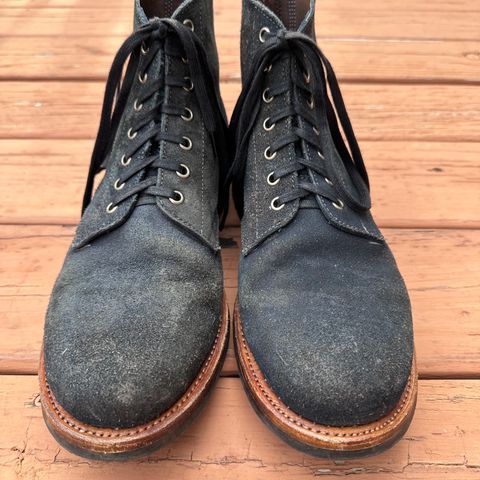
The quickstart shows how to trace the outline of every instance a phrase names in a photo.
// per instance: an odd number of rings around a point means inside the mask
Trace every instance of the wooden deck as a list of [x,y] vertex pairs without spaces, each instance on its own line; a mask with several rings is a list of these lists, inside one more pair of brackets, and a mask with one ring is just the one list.
[[[356,479],[480,479],[480,4],[478,0],[437,0],[433,3],[414,0],[317,0],[317,31],[320,43],[335,67],[371,175],[375,216],[391,244],[406,280],[412,298],[420,378],[419,402],[414,422],[402,441],[387,453],[362,461],[328,462],[303,455],[283,444],[258,421],[241,388],[233,355],[229,354],[222,376],[204,413],[177,441],[146,459],[122,464],[104,464],[80,459],[60,449],[44,427],[39,406],[36,373],[45,310],[52,285],[79,217],[81,198],[98,121],[106,74],[115,52],[132,25],[132,0],[1,0],[0,13],[0,479],[233,479],[286,479],[351,475]],[[240,0],[215,0],[216,27],[221,63],[222,93],[230,113],[240,89],[239,54]],[[230,304],[235,296],[238,247],[224,250],[226,282]],[[233,217],[224,235],[239,241],[239,229]]]

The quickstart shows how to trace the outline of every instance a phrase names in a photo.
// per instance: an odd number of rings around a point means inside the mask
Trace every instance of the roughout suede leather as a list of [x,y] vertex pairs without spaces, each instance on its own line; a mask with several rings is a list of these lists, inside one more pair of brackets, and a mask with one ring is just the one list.
[[[171,102],[187,106],[194,112],[194,119],[188,123],[178,118],[161,118],[165,128],[188,133],[194,147],[189,151],[182,150],[176,145],[160,145],[159,155],[170,155],[189,166],[192,175],[183,180],[173,172],[158,172],[158,183],[183,192],[186,202],[176,206],[165,199],[157,199],[157,203],[135,205],[137,198],[132,197],[119,204],[117,211],[109,215],[105,210],[114,195],[113,183],[122,167],[119,163],[126,143],[133,102],[140,86],[134,85],[111,152],[106,162],[106,174],[82,219],[73,243],[54,287],[46,318],[44,348],[46,378],[57,400],[75,419],[97,427],[126,428],[150,421],[172,406],[197,376],[213,345],[221,317],[223,293],[222,269],[218,243],[217,214],[219,169],[194,96],[179,87],[166,95],[175,95]],[[180,20],[191,18],[213,64],[218,66],[213,37],[211,0],[185,0],[173,15]],[[149,80],[153,80],[161,62],[170,62],[166,72],[181,68],[161,51],[149,70]],[[136,29],[148,21],[137,0],[135,14]],[[141,161],[146,152],[146,146],[132,156],[132,163]],[[130,185],[141,180],[138,175],[128,181]]]
[[[288,203],[281,210],[275,211],[269,207],[273,198],[297,187],[298,173],[284,177],[274,186],[267,184],[266,178],[271,171],[288,163],[295,154],[293,145],[283,148],[272,161],[263,157],[264,149],[278,136],[292,129],[292,121],[288,118],[280,122],[270,131],[263,131],[263,121],[281,105],[291,101],[293,93],[287,92],[267,104],[263,102],[250,141],[243,188],[244,212],[242,220],[242,256],[240,260],[238,298],[242,325],[246,340],[268,383],[292,411],[316,423],[334,426],[352,426],[371,422],[391,411],[400,399],[411,370],[413,355],[413,339],[411,309],[407,291],[392,254],[368,211],[359,212],[349,208],[337,209],[327,200],[318,196]],[[260,47],[259,30],[266,25],[273,34],[284,28],[277,16],[258,0],[244,0],[242,27],[242,71],[245,78],[256,50]],[[285,58],[276,62],[265,80],[265,87],[272,87],[285,79],[289,71],[291,59]],[[313,37],[314,1],[299,30]],[[309,146],[302,141],[302,152],[308,158],[314,158]],[[325,181],[311,171],[314,181]]]

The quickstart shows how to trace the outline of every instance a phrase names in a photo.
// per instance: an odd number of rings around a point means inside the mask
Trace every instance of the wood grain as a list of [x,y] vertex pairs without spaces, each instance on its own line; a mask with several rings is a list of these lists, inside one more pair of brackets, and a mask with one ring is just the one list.
[[[401,82],[480,83],[480,41],[461,41],[391,40],[387,42],[380,39],[327,39],[320,39],[320,45],[334,66],[338,78],[345,82],[361,81],[366,82]],[[104,36],[100,37],[80,36],[67,36],[60,43],[57,36],[29,36],[13,37],[0,38],[0,47],[3,51],[0,57],[0,80],[104,80],[108,73],[113,57],[123,40],[121,36]],[[237,37],[227,36],[217,36],[217,42],[221,67],[221,81],[240,80],[239,41]]]
[[[439,377],[463,377],[476,378],[480,376],[480,266],[478,256],[480,245],[480,232],[476,230],[428,230],[386,229],[384,232],[396,257],[409,289],[413,305],[416,346],[420,376],[424,378]],[[22,226],[2,225],[0,232],[0,372],[11,372],[36,373],[45,312],[51,288],[62,263],[73,232],[73,227],[49,226]],[[226,288],[229,302],[232,309],[237,283],[238,248],[225,248],[223,252]],[[223,374],[230,375],[236,373],[236,364],[231,350]],[[227,238],[232,238],[239,244],[239,228],[228,228],[222,235]]]
[[421,381],[419,387],[419,402],[413,422],[405,437],[389,452],[368,459],[333,462],[303,455],[280,441],[261,422],[254,413],[237,378],[221,378],[204,411],[179,439],[145,459],[121,463],[104,463],[89,461],[71,455],[57,445],[44,425],[37,399],[38,387],[36,378],[27,376],[2,376],[0,380],[0,409],[3,414],[0,418],[0,477],[5,480],[16,479],[120,480],[133,478],[156,479],[210,479],[214,478],[271,480],[319,477],[335,478],[349,475],[358,480],[373,478],[383,480],[398,478],[429,480],[447,479],[458,480],[479,479],[480,472],[480,381]]
[[[317,5],[317,34],[321,37],[393,38],[404,39],[410,38],[430,40],[439,39],[461,39],[476,40],[480,39],[480,4],[475,0],[437,0],[433,2],[419,2],[415,0],[391,0],[380,2],[376,0],[345,0],[341,2],[334,0],[318,0]],[[132,22],[132,0],[98,2],[94,0],[3,0],[0,9],[0,32],[6,36],[41,35],[77,36],[84,35],[102,37],[107,30],[111,34],[124,36],[130,31]],[[214,1],[214,3],[217,36],[238,36],[240,25],[241,0]]]
[[[405,139],[427,141],[470,141],[477,139],[480,128],[480,98],[478,86],[472,85],[451,86],[447,85],[412,85],[370,84],[345,84],[343,88],[344,97],[358,138],[362,140],[390,140],[401,141]],[[9,82],[2,82],[2,95],[0,99],[0,138],[27,139],[31,138],[70,139],[94,138],[97,131],[104,88],[103,83],[97,82],[52,81],[48,82]],[[231,113],[240,91],[240,86],[237,82],[221,84],[222,94],[227,111]]]

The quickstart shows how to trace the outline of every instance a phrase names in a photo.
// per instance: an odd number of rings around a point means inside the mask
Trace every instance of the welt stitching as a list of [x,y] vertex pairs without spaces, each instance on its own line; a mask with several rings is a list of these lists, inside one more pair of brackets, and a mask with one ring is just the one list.
[[223,319],[222,319],[214,341],[213,346],[205,363],[199,375],[187,392],[166,414],[133,431],[124,432],[120,431],[113,433],[105,433],[98,429],[93,428],[89,429],[85,429],[67,419],[60,411],[57,403],[53,397],[53,396],[49,385],[45,378],[45,383],[47,390],[48,396],[57,415],[62,421],[79,432],[101,437],[117,437],[115,438],[130,436],[146,431],[161,423],[174,413],[190,398],[197,386],[201,381],[218,345],[218,341],[222,325]]
[[[254,369],[242,328],[239,322],[239,328],[243,347],[248,360],[249,369],[254,378],[255,382],[264,396],[277,412],[291,422],[304,429],[312,432],[329,436],[344,437],[357,437],[367,435],[385,428],[395,420],[395,419],[401,412],[406,403],[412,387],[412,383],[413,371],[410,375],[399,406],[381,425],[358,432],[350,433],[332,432],[310,426],[290,415],[278,404],[264,388]],[[318,424],[312,422],[313,426]]]

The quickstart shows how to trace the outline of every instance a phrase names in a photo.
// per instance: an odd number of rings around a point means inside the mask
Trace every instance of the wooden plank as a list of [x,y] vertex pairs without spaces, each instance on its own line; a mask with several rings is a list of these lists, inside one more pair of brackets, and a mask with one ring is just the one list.
[[[385,233],[395,254],[410,291],[414,314],[416,345],[420,375],[424,377],[480,377],[480,287],[478,280],[480,273],[480,230],[406,230],[385,229]],[[73,231],[73,227],[45,226],[14,226],[2,225],[0,232],[0,372],[14,372],[35,373],[37,366],[45,311],[53,282],[60,268]],[[237,271],[238,248],[224,248],[225,283],[229,302],[232,308],[237,282]],[[222,235],[239,241],[239,228],[229,228]],[[224,371],[228,374],[235,373],[235,364],[232,357]]]
[[153,479],[220,479],[242,480],[248,478],[263,480],[276,480],[280,478],[306,478],[320,476],[327,479],[350,475],[359,480],[397,478],[431,480],[443,479],[462,480],[479,479],[480,472],[480,381],[421,381],[419,387],[419,400],[413,423],[403,439],[390,450],[380,455],[364,459],[335,462],[301,454],[284,443],[271,433],[256,416],[247,400],[238,378],[220,379],[211,398],[200,416],[177,440],[146,458],[121,463],[95,462],[79,458],[59,447],[44,425],[37,396],[38,388],[36,377],[28,376],[0,377],[0,408],[3,414],[0,420],[0,476],[4,479],[50,479],[91,480],[100,478],[121,480],[134,478]]
[[[341,2],[334,0],[317,1],[317,30],[320,35],[326,37],[391,38],[454,39],[480,39],[480,6],[476,0],[438,0],[434,2],[419,2],[415,0],[392,0],[381,2],[377,0],[345,0]],[[105,31],[113,32],[117,35],[126,35],[131,27],[133,2],[129,0],[116,1],[110,0],[99,3],[94,0],[81,1],[75,0],[62,0],[56,1],[4,0],[0,8],[0,32],[5,36],[45,35],[73,36],[78,35],[103,36]],[[219,35],[238,35],[240,28],[241,0],[230,0],[226,2],[215,1],[216,31]]]
[[[441,85],[346,84],[342,87],[346,103],[359,140],[387,140],[456,141],[471,141],[478,138],[480,127],[480,90],[474,85],[451,86]],[[75,139],[92,138],[96,135],[104,88],[104,84],[100,82],[41,82],[2,82],[2,95],[0,99],[0,138],[38,138]],[[227,111],[231,113],[240,91],[240,84],[234,83],[222,83],[222,92]]]
[[[375,39],[321,39],[321,47],[330,59],[340,80],[347,81],[430,82],[458,83],[480,83],[480,41],[379,40]],[[15,37],[0,37],[0,80],[46,80],[61,79],[78,80],[82,79],[95,80],[105,80],[115,53],[124,39],[114,36],[92,37],[65,37],[60,43],[57,36]],[[240,80],[239,41],[237,37],[217,37],[222,80]]]
[[[421,228],[453,228],[480,227],[480,197],[478,193],[480,182],[480,171],[477,166],[480,155],[480,143],[380,142],[367,142],[362,142],[363,151],[370,174],[375,218],[381,226]],[[48,140],[0,140],[0,176],[3,180],[0,210],[0,223],[75,224],[79,218],[81,201],[93,144],[93,140],[61,140],[52,142]],[[35,208],[32,208],[31,193],[35,191]],[[230,221],[236,223],[233,216]]]

